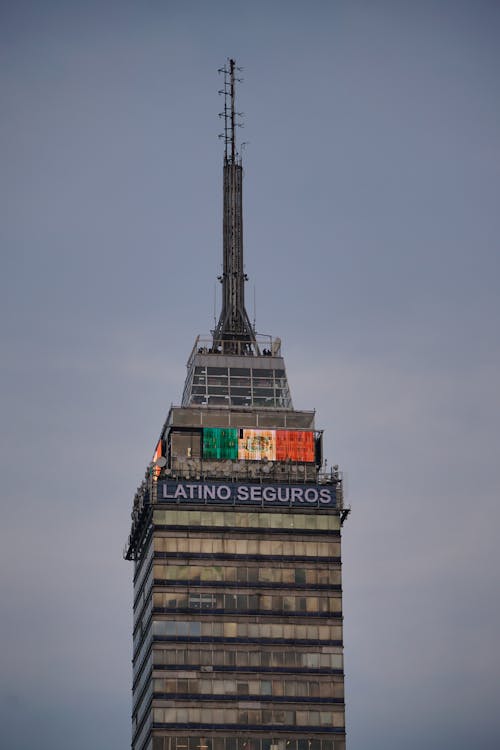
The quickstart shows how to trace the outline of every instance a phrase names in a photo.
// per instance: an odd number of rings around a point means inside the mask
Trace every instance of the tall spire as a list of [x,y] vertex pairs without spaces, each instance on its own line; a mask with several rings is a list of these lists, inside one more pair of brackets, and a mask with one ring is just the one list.
[[235,111],[235,84],[242,79],[236,78],[236,71],[240,70],[233,59],[229,59],[226,65],[218,71],[224,76],[224,87],[219,93],[224,96],[224,110],[220,115],[224,120],[224,131],[221,135],[225,144],[223,171],[223,272],[219,279],[222,284],[222,310],[213,334],[214,349],[226,353],[249,354],[258,352],[255,333],[245,308],[244,297],[244,285],[247,277],[244,272],[243,253],[242,179],[243,172],[240,155],[236,146],[236,128],[242,126],[237,120],[242,114]]

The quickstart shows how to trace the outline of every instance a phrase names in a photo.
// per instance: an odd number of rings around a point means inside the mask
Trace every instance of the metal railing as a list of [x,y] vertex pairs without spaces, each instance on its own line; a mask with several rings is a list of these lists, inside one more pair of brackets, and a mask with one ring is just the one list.
[[274,338],[270,335],[260,334],[256,334],[254,342],[248,339],[217,339],[207,336],[197,336],[192,350],[188,359],[187,366],[189,370],[196,354],[234,355],[239,356],[281,357],[281,338]]

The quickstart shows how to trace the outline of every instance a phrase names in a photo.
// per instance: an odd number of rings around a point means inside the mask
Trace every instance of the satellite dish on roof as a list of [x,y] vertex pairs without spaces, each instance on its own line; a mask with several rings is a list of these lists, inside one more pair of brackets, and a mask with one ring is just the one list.
[[162,456],[160,456],[156,461],[155,463],[157,467],[163,468],[167,465],[167,461],[166,457]]

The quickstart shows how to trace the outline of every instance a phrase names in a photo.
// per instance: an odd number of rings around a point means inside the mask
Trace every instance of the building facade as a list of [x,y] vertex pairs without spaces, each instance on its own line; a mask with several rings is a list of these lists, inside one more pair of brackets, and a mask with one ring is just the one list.
[[341,528],[348,512],[343,503],[342,479],[337,466],[326,471],[322,448],[323,433],[315,427],[315,412],[294,410],[279,339],[257,336],[245,311],[241,204],[242,170],[234,139],[235,64],[231,59],[225,69],[224,248],[222,312],[210,339],[197,339],[188,361],[182,405],[170,408],[145,476],[134,497],[131,531],[124,556],[134,562],[134,606],[132,750],[345,750],[345,719],[342,621]]

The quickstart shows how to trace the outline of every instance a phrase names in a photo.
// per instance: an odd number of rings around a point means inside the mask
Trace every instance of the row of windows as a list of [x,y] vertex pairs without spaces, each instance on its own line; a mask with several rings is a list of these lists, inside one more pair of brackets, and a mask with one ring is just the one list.
[[140,698],[134,701],[133,712],[133,721],[136,727],[141,724],[146,714],[149,714],[149,710],[151,702],[151,698],[153,697],[153,686],[151,680],[142,694],[137,693],[133,698]]
[[272,540],[250,539],[218,539],[196,538],[178,538],[160,537],[155,534],[154,543],[155,552],[176,553],[189,553],[245,555],[302,556],[313,557],[340,557],[340,541],[319,542],[314,540],[305,541]]
[[223,622],[212,622],[164,620],[153,620],[152,625],[153,636],[183,637],[236,638],[289,640],[338,641],[342,639],[342,628],[340,624],[334,625],[267,623]]
[[176,649],[169,650],[161,649],[153,651],[154,665],[177,666],[191,665],[198,668],[202,666],[223,667],[279,668],[328,669],[343,669],[343,657],[341,652],[331,653],[302,652],[296,648],[276,651],[223,650],[201,649]]
[[153,594],[153,611],[164,610],[183,610],[187,609],[200,610],[225,610],[242,612],[249,611],[255,611],[279,613],[296,613],[328,615],[330,613],[341,613],[341,596],[304,596],[257,594],[209,593],[195,591],[190,593],[180,592],[159,592]]
[[134,617],[133,646],[134,653],[139,646],[142,641],[147,627],[146,625],[150,618],[152,613],[151,600],[149,600],[146,607],[139,617]]
[[247,375],[236,376],[233,373],[229,379],[227,373],[217,375],[208,375],[197,373],[193,376],[193,386],[198,387],[208,385],[209,387],[216,386],[227,388],[228,382],[235,387],[250,387],[253,381],[254,387],[273,388],[275,384],[278,387],[285,387],[287,380],[282,376],[274,379],[271,370],[269,375],[261,375],[259,371],[255,370]]
[[247,709],[241,708],[202,708],[194,706],[187,707],[153,708],[153,723],[158,724],[187,724],[220,725],[234,724],[243,725],[272,725],[324,727],[344,728],[344,710],[295,710],[276,708],[269,709],[265,708]]
[[207,388],[209,392],[213,390],[218,389],[224,393],[237,391],[252,390],[281,390],[287,393],[288,389],[286,378],[273,379],[272,377],[256,377],[255,374],[252,378],[248,377],[238,377],[234,376],[230,378],[226,376],[211,376],[207,378],[195,375],[193,379],[192,388],[193,392],[206,392]]
[[141,582],[141,588],[135,587],[134,606],[134,625],[136,621],[136,615],[141,611],[146,599],[149,595],[153,579],[153,565],[149,570],[148,574]]
[[[285,377],[285,370],[283,369],[262,368],[230,367],[229,372],[230,376],[244,377],[248,377],[252,374],[256,377],[273,377],[273,373],[277,377]],[[207,375],[211,377],[215,376],[219,377],[228,375],[228,367],[212,366],[197,366],[195,369],[195,376],[203,376]]]
[[339,739],[287,738],[220,737],[170,737],[154,737],[152,750],[345,750],[345,740]]
[[[258,377],[273,377],[273,373],[277,377],[285,377],[285,369],[261,368],[253,367],[255,368],[229,367],[229,373],[231,376],[242,377],[250,377],[251,374]],[[195,369],[195,376],[219,377],[228,375],[228,367],[197,366]]]
[[134,565],[134,593],[137,593],[140,589],[148,572],[150,563],[153,556],[153,545],[150,544],[144,554],[140,561],[136,561]]
[[207,510],[155,510],[154,517],[155,524],[162,525],[193,526],[208,526],[236,528],[268,528],[281,529],[330,531],[339,529],[339,519],[337,515],[285,513],[243,512]]
[[150,656],[146,662],[143,669],[139,679],[133,688],[134,705],[136,705],[138,699],[141,695],[142,691],[147,683],[149,683],[151,674],[151,666],[152,660]]
[[133,733],[134,737],[132,745],[132,750],[151,750],[151,741],[149,741],[145,744],[151,729],[151,718],[149,715],[147,720],[144,722],[139,733],[135,734],[138,727],[137,717],[133,715],[132,720]]
[[154,578],[169,581],[210,582],[225,582],[257,584],[274,583],[293,585],[336,585],[340,584],[340,570],[315,568],[309,569],[301,567],[297,568],[253,567],[226,565],[168,565],[154,564]]
[[238,696],[252,696],[256,697],[267,696],[271,697],[308,698],[326,698],[343,699],[343,682],[335,682],[330,679],[323,681],[302,679],[298,680],[294,679],[230,679],[220,676],[216,678],[193,679],[177,678],[154,678],[153,683],[153,689],[155,693],[204,695],[223,696],[231,695]]
[[152,638],[152,634],[149,630],[138,649],[134,645],[133,652],[133,670],[134,680],[140,670],[144,660],[147,654],[151,644]]
[[[152,620],[152,632],[154,636],[170,637],[209,638],[217,638],[232,639],[237,638],[260,639],[272,639],[324,641],[339,641],[342,637],[341,624],[329,625],[276,623],[218,622],[182,621],[172,620]],[[134,636],[134,654],[143,636],[143,630],[139,627]],[[143,652],[144,644],[139,649]]]
[[288,395],[288,388],[274,387],[272,382],[266,381],[253,382],[253,389],[249,383],[245,384],[240,381],[231,381],[229,387],[227,382],[216,385],[208,383],[208,387],[203,383],[192,386],[192,393],[198,395],[226,395],[229,393],[233,396],[237,396],[251,398],[253,393],[254,397],[272,397],[276,394],[276,398],[286,398]]
[[219,406],[248,406],[252,405],[256,406],[286,408],[290,408],[291,400],[288,391],[276,391],[276,397],[262,397],[255,395],[251,398],[250,396],[239,396],[217,395],[193,394],[190,399],[191,404]]
[[192,403],[204,403],[207,399],[207,391],[209,395],[208,403],[218,398],[220,403],[227,402],[228,394],[231,393],[231,401],[237,405],[261,402],[265,405],[287,406],[291,403],[288,386],[284,370],[237,368],[220,368],[204,368],[196,367],[193,375],[192,386]]

